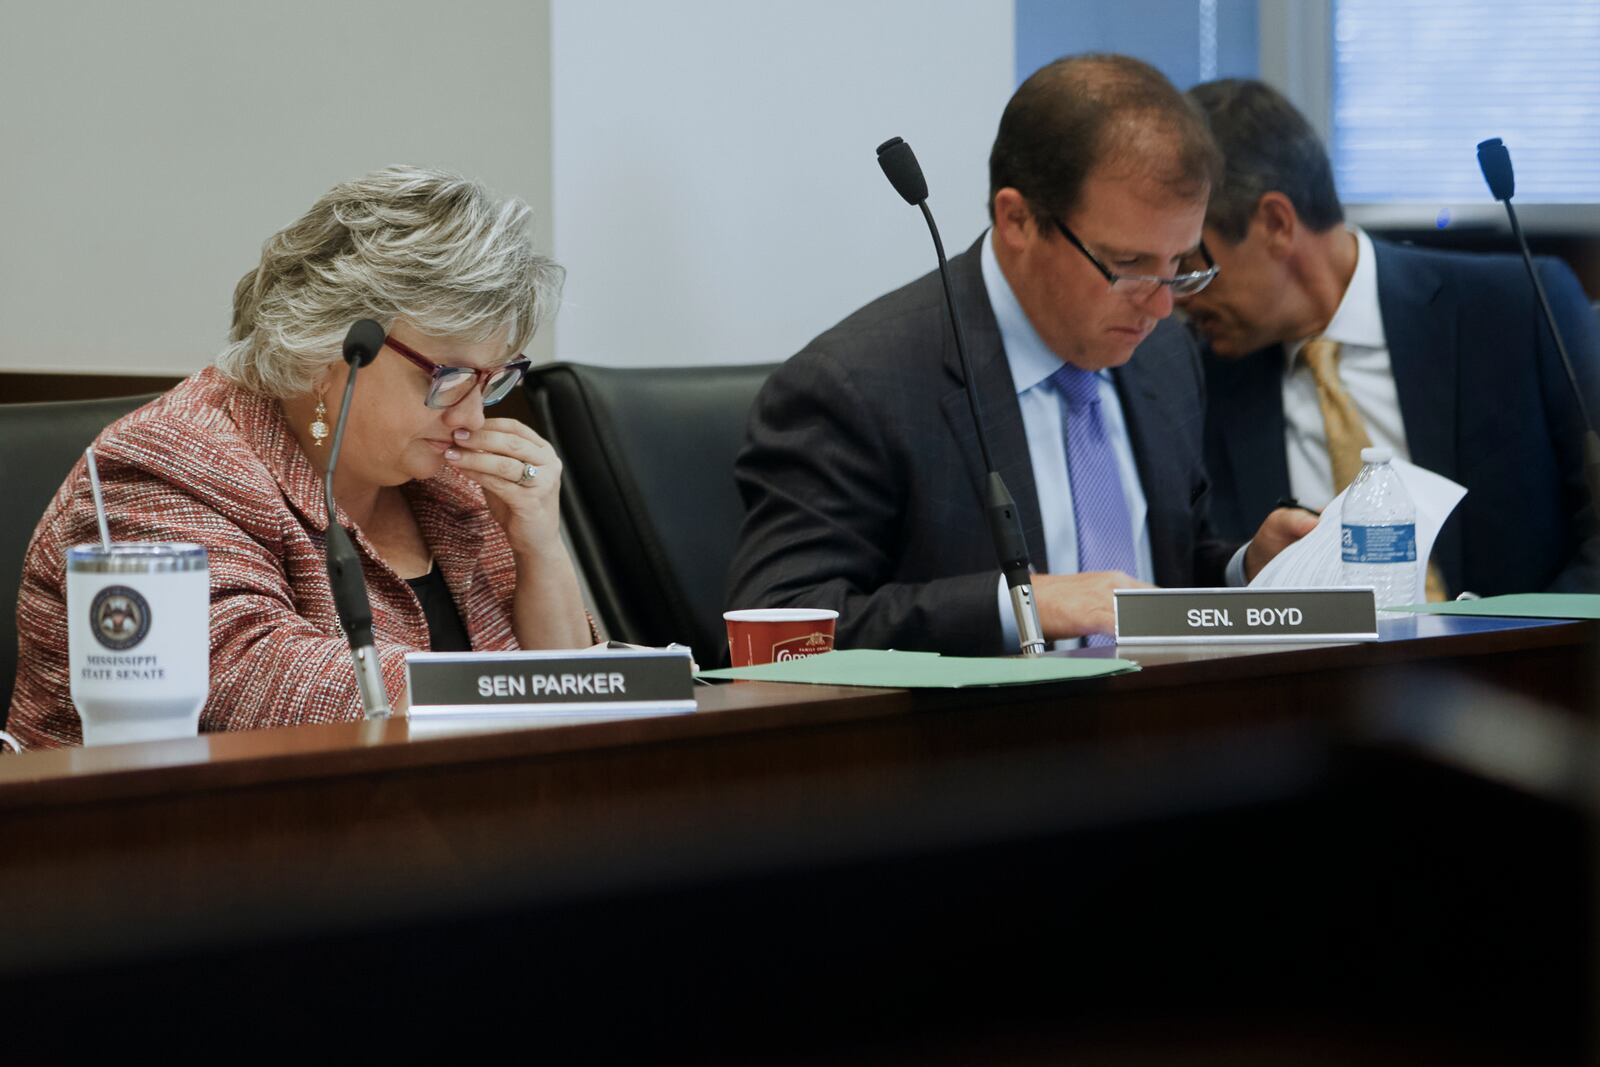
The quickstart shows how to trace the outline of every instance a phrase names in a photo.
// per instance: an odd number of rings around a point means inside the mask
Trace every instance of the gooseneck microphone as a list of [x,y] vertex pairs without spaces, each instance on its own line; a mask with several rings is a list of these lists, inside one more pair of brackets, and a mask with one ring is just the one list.
[[336,521],[337,509],[333,493],[334,476],[359,368],[371,363],[387,338],[384,330],[377,322],[364,318],[350,327],[343,344],[343,357],[350,369],[333,435],[324,481],[325,500],[328,516],[326,549],[328,573],[338,615],[349,642],[366,719],[386,719],[392,714],[381,673],[374,641],[372,612],[359,556],[348,532]]
[[992,539],[1009,589],[1022,651],[1027,656],[1041,655],[1046,647],[1031,583],[1032,574],[1026,543],[1013,499],[992,459],[974,378],[965,345],[964,330],[951,285],[944,248],[933,216],[927,205],[928,186],[911,146],[898,136],[877,147],[879,165],[898,193],[910,204],[920,208],[932,236],[966,390],[986,473],[985,508]]
[[1554,341],[1578,405],[1586,431],[1584,450],[1585,475],[1596,516],[1600,520],[1600,443],[1584,392],[1580,385],[1569,353],[1565,345],[1511,200],[1514,193],[1514,174],[1509,152],[1501,138],[1494,137],[1477,144],[1477,155],[1480,167],[1492,196],[1503,203],[1543,314]]

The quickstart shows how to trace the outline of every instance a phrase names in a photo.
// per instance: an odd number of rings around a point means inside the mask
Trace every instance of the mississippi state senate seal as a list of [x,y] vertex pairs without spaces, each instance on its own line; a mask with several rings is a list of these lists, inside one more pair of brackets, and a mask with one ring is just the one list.
[[116,585],[106,587],[96,594],[90,607],[90,627],[97,641],[111,651],[125,651],[138,645],[149,633],[151,614],[149,603],[137,590],[125,586]]

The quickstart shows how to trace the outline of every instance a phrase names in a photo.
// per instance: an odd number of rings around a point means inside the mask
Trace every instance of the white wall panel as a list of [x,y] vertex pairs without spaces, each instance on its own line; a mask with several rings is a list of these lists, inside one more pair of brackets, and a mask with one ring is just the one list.
[[0,0],[0,370],[188,373],[209,361],[225,340],[234,283],[256,260],[261,243],[334,183],[390,163],[412,162],[456,169],[530,201],[549,244],[548,5],[544,0],[337,0],[164,0],[160,2]]
[[889,136],[904,136],[917,151],[932,189],[931,202],[952,254],[973,241],[986,223],[987,157],[1002,108],[1013,88],[1013,4],[1008,0],[703,0],[672,4],[630,0],[551,0],[555,251],[570,273],[555,338],[557,357],[613,365],[762,362],[782,359],[855,307],[932,267],[932,250],[919,214],[897,197],[876,166],[874,148]]

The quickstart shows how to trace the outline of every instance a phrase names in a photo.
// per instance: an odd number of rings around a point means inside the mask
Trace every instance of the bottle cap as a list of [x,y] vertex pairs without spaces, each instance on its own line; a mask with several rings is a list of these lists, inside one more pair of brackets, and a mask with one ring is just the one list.
[[1363,464],[1385,464],[1393,459],[1392,449],[1379,447],[1368,447],[1361,450],[1360,458]]

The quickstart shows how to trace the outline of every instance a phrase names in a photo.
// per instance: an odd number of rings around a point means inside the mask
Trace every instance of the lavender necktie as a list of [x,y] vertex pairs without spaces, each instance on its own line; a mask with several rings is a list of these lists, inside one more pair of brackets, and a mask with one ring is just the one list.
[[[1118,570],[1134,576],[1137,567],[1131,520],[1115,453],[1108,440],[1101,409],[1097,375],[1065,363],[1050,377],[1063,404],[1068,468],[1077,540],[1079,573]],[[1107,635],[1089,635],[1085,640],[1087,646],[1113,645],[1114,639]]]

